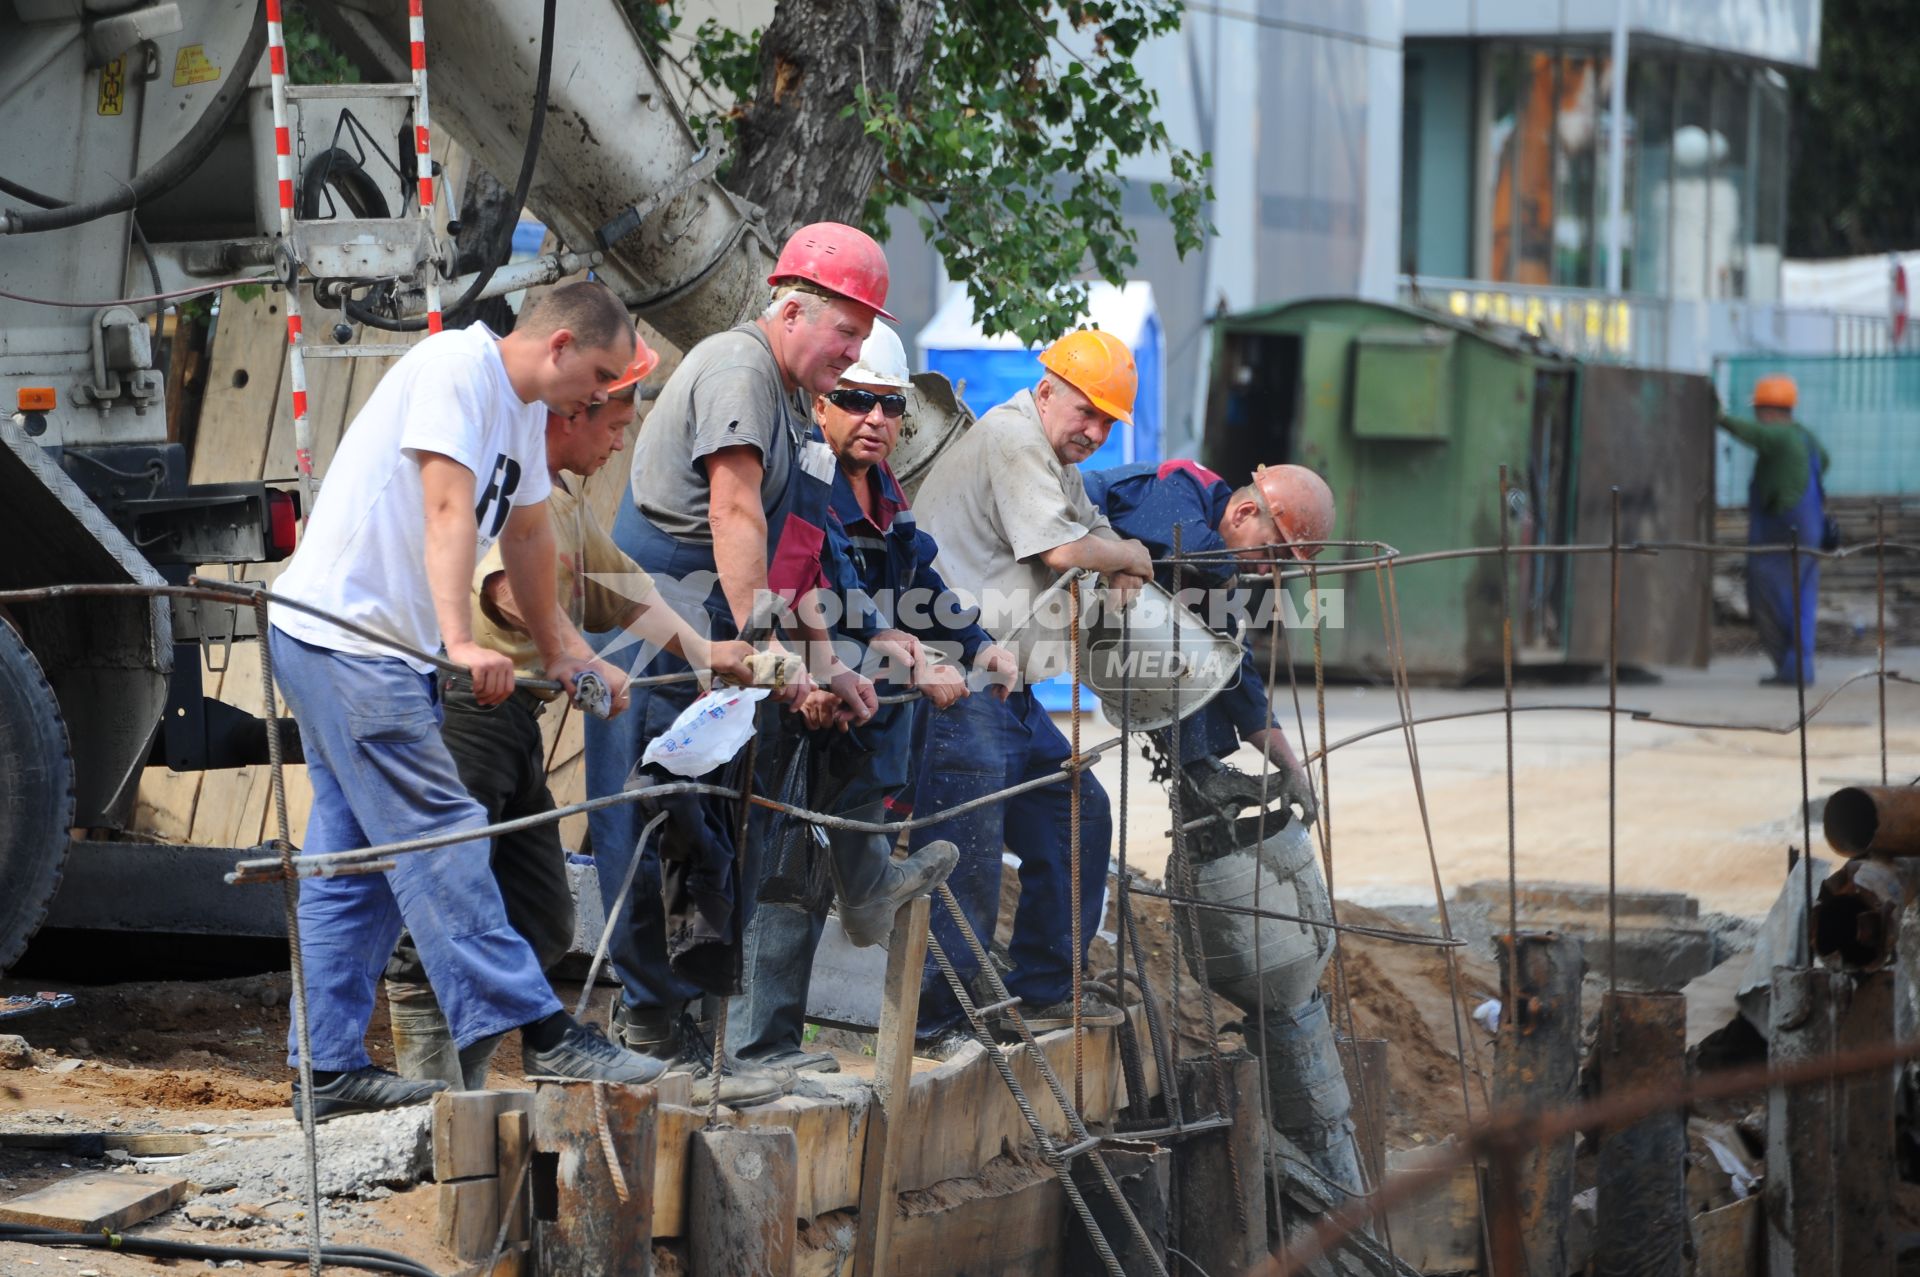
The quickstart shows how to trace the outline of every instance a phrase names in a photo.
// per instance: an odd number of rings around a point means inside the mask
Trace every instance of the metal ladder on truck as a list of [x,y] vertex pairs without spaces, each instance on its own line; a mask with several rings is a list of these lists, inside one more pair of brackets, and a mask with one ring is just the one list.
[[[281,0],[266,0],[268,43],[281,242],[285,268],[288,355],[296,457],[303,509],[310,511],[315,487],[313,430],[308,416],[306,358],[387,357],[404,354],[410,345],[403,342],[324,343],[307,339],[298,292],[303,266],[312,279],[361,280],[417,277],[426,295],[426,332],[438,333],[442,326],[440,287],[441,251],[435,235],[435,173],[431,155],[423,0],[408,0],[411,81],[401,83],[290,85]],[[412,216],[305,219],[296,206],[295,115],[301,102],[388,100],[408,108],[407,134],[415,156],[414,186],[416,209]],[[335,130],[336,141],[350,113],[343,109]]]

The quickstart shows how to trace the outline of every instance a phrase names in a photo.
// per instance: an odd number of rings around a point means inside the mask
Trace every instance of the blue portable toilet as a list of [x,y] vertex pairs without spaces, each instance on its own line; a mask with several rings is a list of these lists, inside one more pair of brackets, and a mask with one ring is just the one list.
[[[1143,280],[1119,286],[1097,281],[1089,286],[1086,313],[1080,323],[1120,336],[1132,351],[1140,377],[1131,427],[1118,423],[1105,444],[1079,468],[1087,472],[1134,462],[1162,460],[1162,428],[1165,417],[1165,344],[1151,285]],[[954,287],[931,321],[916,336],[923,369],[944,374],[976,417],[1033,385],[1043,373],[1038,357],[1041,346],[1029,347],[1011,334],[986,337],[975,320],[970,296],[964,287]],[[1065,674],[1035,688],[1038,700],[1052,712],[1071,708],[1071,682]],[[1082,693],[1082,708],[1092,708],[1097,701],[1090,689]]]

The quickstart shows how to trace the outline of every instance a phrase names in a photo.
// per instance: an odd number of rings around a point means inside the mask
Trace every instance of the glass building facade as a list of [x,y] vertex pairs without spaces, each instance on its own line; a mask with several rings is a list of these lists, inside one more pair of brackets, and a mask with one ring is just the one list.
[[[1401,265],[1407,275],[1562,288],[1605,288],[1607,281],[1610,113],[1613,69],[1606,42],[1410,39],[1405,43]],[[1622,273],[1628,291],[1665,298],[1770,301],[1776,297],[1784,239],[1788,135],[1786,79],[1776,70],[1754,61],[1719,58],[1648,43],[1631,48],[1626,99]]]

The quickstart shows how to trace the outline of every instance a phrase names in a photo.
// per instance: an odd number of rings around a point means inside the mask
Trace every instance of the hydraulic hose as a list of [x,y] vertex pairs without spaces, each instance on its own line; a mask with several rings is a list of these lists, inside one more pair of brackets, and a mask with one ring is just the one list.
[[[543,136],[551,77],[558,0],[543,0],[541,42],[533,101],[533,112],[510,207],[517,218],[527,199]],[[425,316],[400,319],[390,318],[351,298],[345,298],[343,305],[346,314],[355,321],[378,330],[394,332],[416,332],[425,330],[427,323]],[[459,299],[443,309],[449,313],[474,303],[508,254],[492,254],[496,259],[485,266]]]
[[[195,125],[162,159],[111,194],[93,200],[38,210],[9,209],[0,214],[0,234],[27,234],[65,229],[131,210],[139,204],[167,193],[191,176],[210,155],[245,96],[252,73],[266,47],[265,0],[262,1],[258,16],[224,83]],[[0,189],[27,203],[41,203],[48,198],[18,184],[8,181]]]
[[[154,1257],[209,1261],[215,1263],[232,1260],[247,1263],[283,1262],[304,1263],[310,1258],[307,1250],[275,1250],[185,1242],[115,1233],[67,1233],[25,1225],[0,1223],[0,1241],[59,1247],[106,1249]],[[402,1277],[437,1277],[433,1269],[397,1253],[368,1247],[335,1245],[320,1247],[323,1266],[396,1274]]]

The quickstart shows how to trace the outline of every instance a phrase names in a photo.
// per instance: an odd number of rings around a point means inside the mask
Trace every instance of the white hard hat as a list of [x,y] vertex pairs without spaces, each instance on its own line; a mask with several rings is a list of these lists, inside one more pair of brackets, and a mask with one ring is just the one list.
[[858,361],[847,369],[840,377],[841,382],[902,388],[910,386],[910,372],[901,338],[888,325],[876,319],[869,336],[863,344]]

